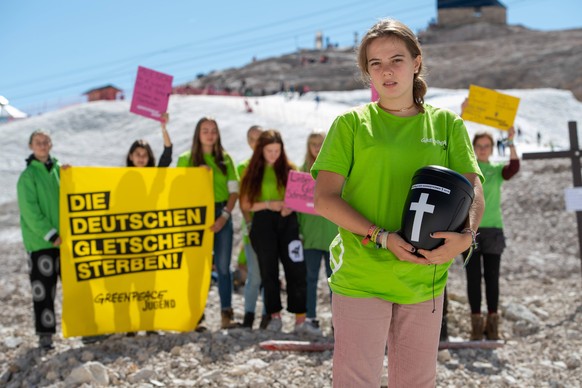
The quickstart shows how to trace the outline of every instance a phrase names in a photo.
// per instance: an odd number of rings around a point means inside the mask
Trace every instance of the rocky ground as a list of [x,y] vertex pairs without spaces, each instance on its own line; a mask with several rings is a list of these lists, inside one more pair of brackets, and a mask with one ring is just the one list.
[[[219,307],[216,286],[211,289],[206,316],[207,332],[144,334],[132,337],[116,334],[96,344],[83,345],[79,338],[57,337],[54,350],[43,352],[37,349],[31,314],[31,299],[23,250],[19,241],[17,209],[13,203],[2,206],[0,214],[3,266],[0,275],[0,300],[4,309],[0,318],[0,386],[15,387],[51,386],[56,387],[94,386],[147,387],[331,387],[332,351],[309,353],[268,351],[259,349],[258,343],[274,337],[258,329],[251,331],[240,329],[225,331],[219,329]],[[503,348],[488,350],[470,349],[441,351],[439,355],[437,386],[442,387],[578,387],[582,386],[582,327],[581,266],[575,213],[564,212],[563,189],[573,185],[569,161],[522,161],[522,170],[514,179],[504,185],[503,199],[508,247],[503,256],[501,282],[502,331],[506,339]],[[469,312],[464,289],[465,283],[461,262],[457,259],[451,269],[450,279],[449,330],[453,340],[468,339]],[[331,341],[329,297],[322,279],[318,313],[325,336],[315,341]],[[284,332],[274,339],[299,339],[292,332],[292,316],[284,315]],[[243,299],[240,293],[234,296],[235,314],[242,320]]]

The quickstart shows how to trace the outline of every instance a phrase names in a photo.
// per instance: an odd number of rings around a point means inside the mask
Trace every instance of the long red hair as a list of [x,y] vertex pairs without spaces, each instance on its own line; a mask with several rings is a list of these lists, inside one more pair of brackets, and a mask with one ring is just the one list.
[[255,203],[261,194],[262,182],[265,170],[266,162],[263,154],[265,146],[276,143],[281,145],[281,152],[279,157],[273,165],[277,180],[277,185],[278,189],[285,188],[286,186],[289,171],[293,169],[293,165],[289,162],[285,153],[284,147],[281,135],[277,130],[271,129],[262,132],[258,140],[252,156],[241,183],[240,192],[240,197],[249,201],[251,205]]

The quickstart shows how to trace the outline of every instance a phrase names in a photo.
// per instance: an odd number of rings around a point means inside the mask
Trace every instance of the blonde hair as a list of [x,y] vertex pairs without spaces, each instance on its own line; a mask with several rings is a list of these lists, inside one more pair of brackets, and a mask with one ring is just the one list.
[[325,132],[317,130],[314,130],[314,131],[310,133],[307,139],[306,151],[304,163],[304,167],[306,171],[309,171],[313,165],[315,161],[315,157],[311,154],[309,145],[310,141],[316,138],[321,138],[322,142],[325,138]]
[[[420,45],[416,36],[409,27],[399,21],[392,19],[382,19],[372,26],[363,37],[357,50],[357,55],[358,65],[364,82],[369,84],[371,79],[368,68],[367,48],[374,39],[385,37],[393,37],[402,41],[406,46],[413,59],[420,56],[422,60],[422,51]],[[421,59],[418,72],[414,74],[413,87],[413,100],[420,113],[424,112],[423,104],[427,89],[427,85],[424,79],[425,73],[425,69]]]

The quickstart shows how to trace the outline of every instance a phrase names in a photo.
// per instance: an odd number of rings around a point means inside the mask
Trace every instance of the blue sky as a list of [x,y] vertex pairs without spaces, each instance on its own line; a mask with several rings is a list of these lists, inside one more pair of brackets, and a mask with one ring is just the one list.
[[[95,87],[112,84],[131,93],[138,65],[145,66],[174,76],[174,85],[193,80],[197,74],[248,64],[254,56],[259,59],[293,52],[299,48],[314,48],[315,32],[321,31],[326,38],[342,47],[353,45],[355,31],[359,37],[380,17],[395,17],[417,31],[423,29],[436,17],[436,0],[411,0],[401,1],[379,0],[327,0],[319,1],[295,0],[286,2],[261,0],[242,2],[122,0],[77,1],[53,0],[3,0],[0,4],[1,19],[0,94],[8,98],[15,107],[30,113],[79,102],[84,92]],[[508,7],[508,22],[540,30],[553,30],[582,27],[582,0],[501,0]]]

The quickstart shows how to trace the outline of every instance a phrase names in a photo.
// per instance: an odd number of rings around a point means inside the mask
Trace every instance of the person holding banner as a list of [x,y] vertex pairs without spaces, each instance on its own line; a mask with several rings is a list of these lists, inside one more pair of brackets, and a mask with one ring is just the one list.
[[[242,211],[244,221],[242,228],[243,232],[242,251],[246,260],[247,275],[244,290],[244,308],[245,312],[242,326],[248,328],[252,329],[255,317],[256,304],[261,287],[261,279],[258,261],[248,236],[252,223],[252,212]],[[254,151],[259,137],[263,130],[261,126],[257,125],[253,125],[247,131],[247,141],[250,148]],[[250,162],[250,158],[237,165],[237,172],[241,178]],[[261,321],[261,327],[265,328],[268,322],[266,315],[266,310],[264,310],[263,318]]]
[[[322,333],[319,327],[319,323],[316,319],[317,315],[317,296],[320,267],[322,259],[324,263],[327,277],[331,276],[330,258],[329,247],[338,232],[337,226],[325,218],[318,215],[303,213],[298,213],[300,228],[300,233],[302,238],[306,265],[307,295],[306,306],[307,310],[306,319],[306,324],[313,335],[321,335]],[[325,133],[316,131],[310,133],[307,139],[307,148],[304,163],[301,169],[304,172],[309,172],[319,153],[325,137]]]
[[59,264],[61,239],[59,235],[59,212],[60,164],[56,158],[50,156],[52,141],[48,133],[38,130],[32,133],[29,139],[29,147],[33,152],[26,160],[27,166],[20,176],[17,185],[17,195],[20,214],[20,220],[23,242],[26,250],[29,255],[29,275],[32,289],[33,305],[35,320],[35,329],[39,339],[39,348],[47,350],[53,348],[53,336],[56,332],[56,320],[54,304],[59,274]]
[[[371,83],[380,95],[378,100],[352,109],[337,117],[331,127],[311,171],[315,180],[315,207],[317,212],[339,226],[339,233],[330,246],[332,275],[328,281],[333,292],[332,317],[334,330],[333,385],[337,387],[352,386],[380,386],[384,357],[388,349],[388,387],[434,387],[436,383],[436,369],[443,300],[442,293],[447,281],[448,269],[454,258],[474,244],[474,238],[484,207],[480,173],[463,120],[451,111],[433,107],[424,103],[427,86],[424,80],[423,57],[418,39],[406,25],[393,19],[383,19],[372,26],[363,37],[358,49],[358,65],[364,79]],[[405,206],[414,172],[428,165],[443,166],[463,174],[473,186],[474,197],[464,229],[461,233],[440,231],[431,233],[431,237],[443,240],[443,244],[432,250],[416,249],[399,235]],[[431,210],[419,205],[416,214]]]
[[[126,167],[155,167],[155,157],[152,149],[150,145],[146,140],[138,139],[131,145],[126,158]],[[164,144],[163,152],[158,163],[158,167],[168,167],[172,161],[172,150],[173,146],[168,132],[166,126],[169,120],[169,115],[167,112],[162,114],[161,121],[161,127]],[[134,332],[128,332],[127,336],[131,337],[137,334]],[[157,334],[157,331],[146,331],[147,334]],[[88,337],[85,341],[91,341]]]
[[[520,165],[514,142],[515,133],[514,126],[508,130],[507,145],[510,151],[509,163],[493,163],[489,160],[493,152],[494,143],[493,136],[487,132],[476,133],[473,140],[473,145],[479,166],[485,178],[483,188],[485,199],[487,205],[477,235],[477,249],[473,254],[465,268],[467,279],[467,291],[471,312],[471,340],[481,340],[485,336],[489,340],[500,340],[498,327],[499,323],[498,307],[499,295],[499,283],[501,255],[505,247],[505,237],[503,231],[503,223],[501,205],[501,187],[504,182],[510,179],[519,171]],[[481,313],[482,292],[481,288],[482,278],[484,282],[488,313],[485,319]]]
[[257,255],[264,292],[264,301],[270,321],[266,327],[268,331],[278,332],[282,330],[281,309],[281,287],[279,279],[279,261],[283,265],[287,287],[287,310],[295,315],[295,331],[301,334],[306,328],[305,322],[306,304],[306,272],[302,246],[299,236],[299,228],[296,213],[284,205],[285,190],[289,173],[295,167],[287,160],[281,135],[277,130],[266,130],[261,133],[245,174],[241,180],[240,201],[241,209],[245,212],[254,212],[249,236],[252,245]]
[[238,198],[239,185],[237,173],[232,158],[222,147],[219,129],[216,120],[210,117],[202,117],[196,125],[191,149],[180,155],[177,163],[177,167],[193,167],[204,166],[212,170],[213,174],[215,205],[215,221],[210,230],[214,233],[214,264],[218,273],[218,287],[221,306],[221,329],[227,329],[241,326],[238,322],[234,321],[234,313],[232,307],[232,277],[230,268],[232,251],[233,235],[233,226],[231,214]]
[[[150,145],[146,140],[138,139],[131,145],[126,158],[126,167],[155,167],[155,157]],[[167,112],[162,115],[161,127],[164,143],[164,149],[158,163],[158,167],[168,167],[172,161],[172,143],[166,127],[167,122],[169,121],[169,116]]]

